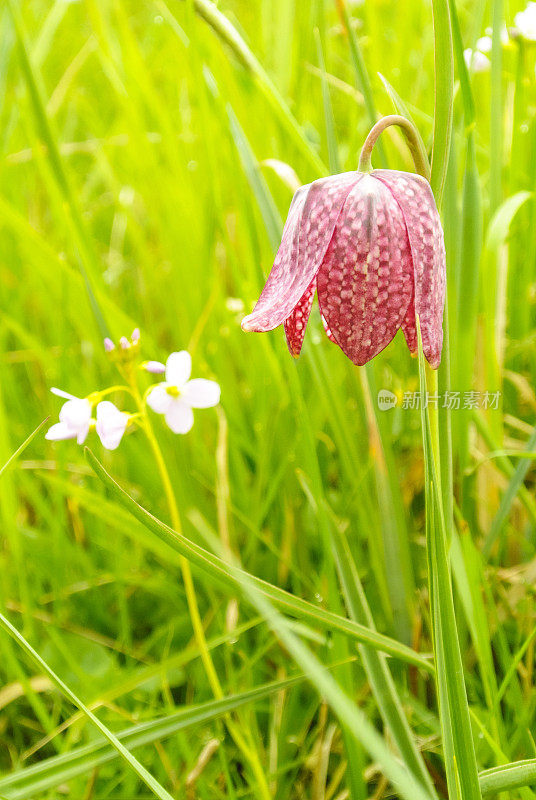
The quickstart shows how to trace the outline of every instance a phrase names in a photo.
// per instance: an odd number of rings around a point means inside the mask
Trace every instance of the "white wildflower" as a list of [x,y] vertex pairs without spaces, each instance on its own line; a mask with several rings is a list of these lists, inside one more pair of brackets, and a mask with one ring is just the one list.
[[487,56],[483,53],[477,50],[473,50],[469,49],[464,50],[464,58],[468,69],[475,73],[483,73],[489,71],[491,63]]
[[516,14],[514,18],[514,23],[517,29],[523,38],[529,41],[536,41],[536,2],[529,2],[524,10]]
[[110,401],[103,401],[97,404],[96,415],[96,430],[103,446],[109,450],[115,450],[118,446],[123,436],[129,421],[129,414],[121,411]]
[[53,387],[51,391],[58,396],[68,399],[59,412],[59,423],[53,424],[44,437],[49,440],[56,441],[76,438],[78,444],[83,444],[88,435],[91,424],[92,405],[88,399],[81,399]]
[[166,423],[174,433],[186,433],[192,428],[194,420],[192,408],[206,408],[216,406],[220,400],[220,387],[215,381],[200,379],[190,380],[191,368],[191,356],[185,351],[171,353],[166,363],[165,374],[166,380],[152,388],[147,398],[148,405],[157,413],[165,415]]

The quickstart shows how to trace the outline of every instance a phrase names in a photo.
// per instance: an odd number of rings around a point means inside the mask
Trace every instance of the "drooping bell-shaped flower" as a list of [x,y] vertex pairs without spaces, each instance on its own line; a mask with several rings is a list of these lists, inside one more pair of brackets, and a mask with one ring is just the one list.
[[242,328],[247,331],[269,331],[283,323],[289,349],[296,358],[300,353],[307,324],[316,290],[323,324],[327,334],[355,364],[364,365],[387,346],[401,327],[412,354],[417,350],[416,314],[419,318],[425,357],[433,368],[439,365],[443,340],[442,324],[446,278],[444,241],[440,219],[428,181],[420,175],[382,169],[345,173],[318,180],[299,189],[293,198],[274,265],[253,312],[242,321]]

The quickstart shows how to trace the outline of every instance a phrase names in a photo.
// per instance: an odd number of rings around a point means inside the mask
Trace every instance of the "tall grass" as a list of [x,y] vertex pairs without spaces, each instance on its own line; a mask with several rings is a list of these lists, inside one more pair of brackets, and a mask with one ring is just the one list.
[[[1,156],[0,163],[0,457],[1,583],[0,796],[8,798],[261,797],[326,799],[532,797],[536,779],[533,586],[536,508],[533,493],[535,383],[534,330],[536,45],[500,35],[523,3],[399,0],[366,3],[272,0],[246,2],[92,0],[18,3],[0,7]],[[427,148],[447,242],[449,314],[438,390],[501,392],[498,407],[452,410],[378,409],[376,394],[383,387],[403,397],[429,380],[399,338],[366,369],[357,369],[324,337],[318,311],[313,313],[299,362],[288,357],[281,332],[245,336],[239,318],[252,307],[269,269],[295,184],[356,166],[359,149],[375,117],[392,112],[413,118]],[[114,454],[91,439],[89,462],[75,443],[45,443],[39,423],[59,410],[50,385],[81,396],[116,381],[101,338],[128,334],[138,324],[145,357],[163,359],[173,350],[190,349],[198,376],[215,377],[222,386],[222,408],[198,414],[191,434],[178,438],[154,420],[184,528],[178,532],[143,437],[128,435]],[[374,164],[413,170],[403,139],[391,128],[374,154]],[[491,71],[467,71],[463,54],[492,25]],[[190,562],[204,638],[194,635],[181,573],[182,558]],[[207,657],[216,666],[217,682],[206,680]]]

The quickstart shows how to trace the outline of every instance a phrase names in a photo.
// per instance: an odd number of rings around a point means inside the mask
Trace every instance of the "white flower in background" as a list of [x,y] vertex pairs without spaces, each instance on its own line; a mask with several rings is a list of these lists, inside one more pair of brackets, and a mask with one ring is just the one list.
[[492,40],[491,36],[487,35],[478,39],[476,43],[476,50],[484,54],[490,53],[492,49]]
[[120,443],[129,421],[129,414],[121,411],[110,401],[103,401],[97,404],[96,413],[96,430],[99,437],[104,448],[111,450],[115,450]]
[[194,420],[192,408],[206,408],[216,406],[220,400],[220,387],[215,381],[200,379],[190,380],[191,368],[191,356],[187,351],[173,352],[167,359],[165,370],[165,381],[153,387],[150,391],[147,398],[147,404],[157,413],[165,415],[166,423],[174,433],[186,433],[192,428]]
[[[501,44],[505,47],[510,44],[511,40],[506,23],[503,22],[503,25],[501,29]],[[492,35],[493,37],[493,28],[486,28],[486,35],[482,38],[491,40]],[[477,49],[479,50],[481,49],[477,44]],[[485,54],[486,49],[481,51]]]
[[536,2],[529,2],[524,10],[516,14],[514,18],[514,23],[521,36],[527,40],[532,41],[536,41]]
[[244,303],[242,299],[233,297],[228,297],[225,302],[226,308],[230,311],[234,313],[244,313]]
[[464,58],[468,69],[475,73],[482,73],[486,72],[490,69],[491,63],[486,55],[478,50],[473,50],[469,48],[464,51]]
[[57,441],[76,438],[78,444],[83,444],[88,435],[91,424],[92,405],[88,399],[82,399],[74,396],[59,389],[51,388],[52,393],[68,400],[62,407],[59,413],[59,422],[52,426],[46,433],[45,438],[53,441]]

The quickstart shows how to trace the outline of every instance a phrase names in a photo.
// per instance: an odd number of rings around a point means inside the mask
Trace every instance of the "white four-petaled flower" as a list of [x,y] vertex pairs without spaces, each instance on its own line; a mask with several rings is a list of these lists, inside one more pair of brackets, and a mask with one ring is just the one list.
[[[92,418],[92,402],[87,398],[80,398],[56,388],[50,389],[54,394],[68,400],[62,407],[59,413],[59,422],[51,426],[44,437],[49,440],[58,441],[72,439],[76,439],[79,445],[84,443],[91,427],[95,422]],[[120,411],[111,401],[103,401],[97,404],[96,414],[97,418],[95,427],[102,444],[107,450],[113,450],[117,448],[127,427],[131,415]]]
[[97,405],[96,412],[96,431],[104,448],[111,450],[115,450],[118,446],[123,436],[129,421],[129,414],[121,411],[110,401],[102,401]]
[[59,413],[59,422],[51,427],[46,434],[46,439],[56,441],[76,438],[78,444],[83,444],[89,432],[91,421],[92,406],[89,400],[79,398],[55,388],[50,389],[56,395],[68,400],[62,407]]
[[153,387],[150,391],[147,398],[147,404],[157,413],[165,415],[166,423],[174,433],[186,434],[192,427],[194,419],[192,408],[206,408],[216,406],[220,400],[220,387],[216,382],[204,379],[196,379],[190,380],[191,368],[191,356],[187,351],[173,352],[168,358],[166,364],[165,381]]

